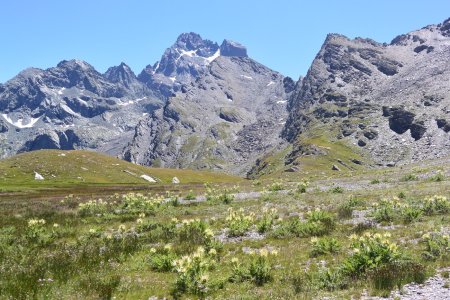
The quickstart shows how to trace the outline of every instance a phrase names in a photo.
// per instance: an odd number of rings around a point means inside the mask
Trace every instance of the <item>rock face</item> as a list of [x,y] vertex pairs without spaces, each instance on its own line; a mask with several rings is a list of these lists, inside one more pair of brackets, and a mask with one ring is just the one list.
[[332,141],[340,140],[377,163],[384,164],[387,160],[399,164],[425,159],[449,155],[450,151],[450,139],[448,122],[450,111],[450,87],[448,80],[450,73],[450,19],[439,25],[431,25],[417,31],[396,37],[390,44],[381,44],[369,39],[358,38],[351,40],[342,35],[334,34],[328,35],[305,78],[298,83],[289,100],[288,108],[290,113],[282,134],[286,139],[295,144],[307,137],[313,127],[315,132],[321,131]]
[[221,45],[220,48],[220,52],[222,56],[228,56],[243,57],[247,57],[247,51],[246,47],[236,42],[229,40],[225,39]]
[[184,84],[184,88],[174,92],[162,109],[157,110],[145,120],[139,123],[132,141],[125,150],[124,155],[125,159],[136,163],[154,166],[222,170],[236,174],[244,175],[249,171],[258,157],[278,147],[283,142],[279,136],[287,116],[286,105],[288,93],[285,86],[290,86],[285,77],[246,57],[220,55],[211,62],[194,81]]
[[147,114],[163,104],[163,97],[157,93],[147,88],[143,83],[139,82],[133,72],[124,64],[111,68],[103,75],[96,71],[92,66],[85,62],[77,60],[61,61],[56,67],[45,70],[29,68],[4,84],[0,96],[0,136],[0,140],[4,139],[8,142],[1,144],[0,154],[4,157],[20,152],[42,149],[71,149],[88,148],[116,155],[120,154],[122,149],[129,141],[139,120],[143,118],[143,114]]

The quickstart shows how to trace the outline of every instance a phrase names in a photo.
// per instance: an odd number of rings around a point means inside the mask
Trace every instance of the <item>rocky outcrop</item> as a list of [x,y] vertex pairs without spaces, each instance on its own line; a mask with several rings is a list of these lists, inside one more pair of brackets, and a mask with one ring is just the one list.
[[247,55],[247,51],[246,47],[236,42],[229,40],[225,39],[222,43],[220,47],[220,54],[223,56],[229,56],[244,57],[248,57]]
[[331,143],[338,139],[357,151],[361,151],[370,160],[382,165],[387,161],[391,161],[395,164],[402,164],[424,159],[450,155],[450,140],[447,122],[450,111],[450,87],[447,83],[450,73],[450,37],[448,33],[450,21],[446,20],[441,24],[428,26],[416,31],[396,37],[390,44],[381,44],[369,39],[356,38],[352,40],[337,34],[328,35],[321,49],[314,60],[306,76],[298,83],[289,100],[289,116],[283,131],[283,137],[295,145],[308,135],[314,125],[314,132],[324,132]]

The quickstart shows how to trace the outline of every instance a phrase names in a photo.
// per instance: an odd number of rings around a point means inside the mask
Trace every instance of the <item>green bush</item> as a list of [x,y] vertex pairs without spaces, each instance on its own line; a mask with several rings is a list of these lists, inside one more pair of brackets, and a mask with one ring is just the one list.
[[321,255],[337,253],[340,249],[340,245],[338,241],[335,239],[326,237],[322,238],[312,237],[310,243],[312,248],[310,254],[311,257],[316,257]]
[[343,187],[337,186],[332,188],[331,187],[330,192],[336,194],[340,194],[344,193],[344,189],[342,188]]
[[434,261],[443,257],[450,257],[450,243],[449,236],[445,234],[437,233],[428,233],[423,235],[421,242],[426,246],[422,253],[422,256],[425,260]]
[[149,263],[152,270],[160,272],[168,272],[172,270],[174,262],[177,258],[177,255],[173,252],[171,244],[167,244],[162,248],[151,248],[150,250]]

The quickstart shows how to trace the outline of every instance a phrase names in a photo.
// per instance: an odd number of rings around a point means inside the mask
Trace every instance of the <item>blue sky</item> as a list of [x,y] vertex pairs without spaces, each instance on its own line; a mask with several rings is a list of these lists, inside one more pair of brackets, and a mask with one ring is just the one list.
[[61,60],[76,58],[86,60],[101,72],[124,61],[138,74],[147,64],[152,64],[159,59],[166,48],[173,44],[180,33],[193,31],[220,44],[225,37],[247,45],[249,56],[273,69],[297,79],[300,75],[304,75],[329,32],[340,33],[352,38],[357,36],[368,37],[380,42],[389,42],[396,36],[432,24],[440,23],[450,16],[450,0],[396,0],[371,0],[314,1],[260,0],[249,1],[241,0],[214,1],[200,0],[181,1],[93,0],[64,1],[60,0],[3,0],[0,12],[0,25],[2,29],[0,49],[0,82],[5,82],[27,67],[47,68],[54,66]]

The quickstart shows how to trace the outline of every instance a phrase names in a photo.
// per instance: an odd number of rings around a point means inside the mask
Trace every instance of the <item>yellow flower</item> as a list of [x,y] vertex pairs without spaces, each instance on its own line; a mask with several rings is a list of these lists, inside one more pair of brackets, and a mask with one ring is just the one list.
[[164,246],[164,250],[169,251],[172,249],[172,245],[169,243]]
[[238,263],[239,261],[240,260],[236,257],[233,257],[231,260],[232,263]]
[[150,253],[154,254],[155,253],[158,251],[156,249],[152,247],[150,250]]
[[95,234],[96,233],[96,229],[91,228],[90,230],[89,228],[89,233],[91,234]]
[[139,218],[144,218],[145,217],[145,213],[140,213],[139,216]]
[[206,282],[208,279],[208,275],[204,274],[205,275],[202,275],[200,279],[202,283],[203,282]]
[[55,223],[53,225],[54,228],[58,228],[59,226],[59,224]]
[[425,233],[422,237],[422,239],[426,239],[424,240],[430,239],[430,237],[431,237],[429,233]]
[[268,250],[264,248],[260,250],[260,256],[265,257],[269,256],[268,255]]
[[216,255],[217,253],[216,249],[212,248],[211,250],[210,248],[209,254],[212,255]]
[[125,232],[126,228],[127,227],[123,224],[121,224],[118,229],[120,232]]
[[312,237],[310,241],[312,245],[313,244],[314,244],[318,242],[318,238],[316,237]]
[[271,255],[276,256],[278,256],[278,251],[276,250],[272,250],[271,253]]
[[142,224],[143,222],[144,221],[140,218],[139,217],[136,221],[137,224]]
[[214,234],[212,230],[208,228],[207,228],[204,233],[205,233],[206,236],[210,237],[214,236]]

